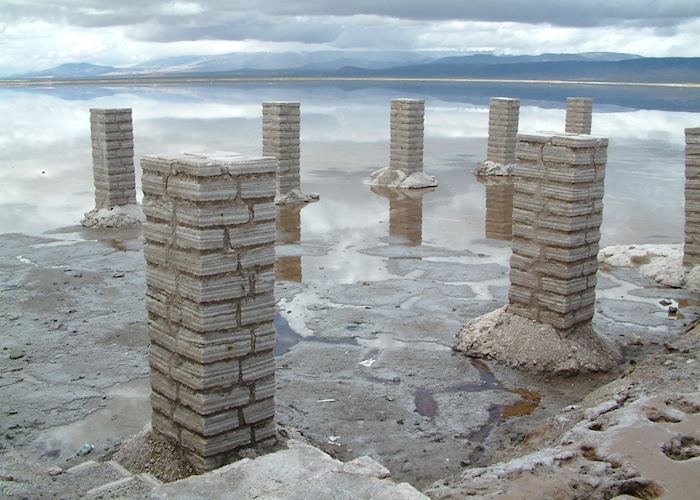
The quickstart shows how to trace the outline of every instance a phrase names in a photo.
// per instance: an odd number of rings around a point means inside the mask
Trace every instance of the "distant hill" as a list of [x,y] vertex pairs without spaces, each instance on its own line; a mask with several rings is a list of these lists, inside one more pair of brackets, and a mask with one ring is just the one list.
[[426,77],[450,77],[539,80],[564,80],[629,82],[700,83],[700,58],[640,58],[610,61],[570,60],[519,62],[506,62],[486,64],[476,62],[468,56],[463,58],[446,58],[418,65],[410,65],[380,70],[367,70],[355,67],[342,69],[338,73],[346,75],[361,76]]
[[205,77],[210,78],[238,76],[261,77],[267,76],[370,77],[427,77],[523,80],[557,80],[580,81],[684,83],[700,83],[700,58],[647,58],[636,55],[610,52],[595,52],[575,54],[553,54],[502,56],[488,54],[450,55],[446,57],[435,57],[444,53],[432,53],[397,51],[324,51],[309,53],[235,53],[211,56],[184,56],[161,59],[127,68],[118,68],[82,63],[64,64],[52,69],[15,76],[22,79],[88,79],[93,78],[108,79],[158,77]]
[[18,76],[25,78],[79,78],[97,76],[114,72],[118,69],[108,66],[103,66],[86,63],[66,63],[51,69]]

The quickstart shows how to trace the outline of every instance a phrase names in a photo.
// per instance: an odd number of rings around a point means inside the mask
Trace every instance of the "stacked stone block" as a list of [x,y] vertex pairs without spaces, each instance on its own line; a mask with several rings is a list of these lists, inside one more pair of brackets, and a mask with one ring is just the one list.
[[275,436],[274,370],[273,350],[276,335],[272,321],[274,312],[275,204],[277,161],[273,158],[250,158],[234,155],[210,157],[204,155],[148,156],[142,159],[145,225],[144,230],[145,244],[148,326],[151,343],[149,358],[151,372],[152,430],[177,444],[198,471],[210,470],[223,464],[238,448],[257,444]]
[[579,134],[590,135],[592,123],[592,109],[593,101],[589,98],[571,97],[567,99],[566,119],[565,132],[575,134]]
[[133,136],[132,113],[130,108],[118,109],[100,109],[92,108],[90,114],[94,182],[95,188],[95,201],[96,209],[108,209],[117,206],[136,203]]
[[505,240],[510,240],[512,237],[512,218],[514,187],[513,180],[509,177],[479,177],[480,182],[484,183],[486,192],[485,197],[485,236],[490,239]]
[[279,194],[283,195],[294,189],[299,189],[300,185],[300,102],[263,102],[263,132],[263,156],[269,156],[277,158],[279,162],[277,180],[277,189]]
[[425,101],[417,99],[392,99],[391,103],[390,132],[390,168],[400,170],[409,175],[415,172],[423,172],[424,120]]
[[685,133],[686,146],[685,153],[686,166],[685,171],[686,176],[685,187],[685,239],[683,263],[690,268],[700,265],[700,128],[686,128]]
[[602,219],[604,180],[607,146],[607,140],[583,136],[546,136],[518,135],[513,207],[513,234],[508,311],[547,324],[565,333],[578,326],[590,322],[594,313],[598,245]]
[[507,165],[515,163],[516,136],[518,132],[520,102],[517,98],[495,97],[490,99],[488,147],[487,154],[487,161]]

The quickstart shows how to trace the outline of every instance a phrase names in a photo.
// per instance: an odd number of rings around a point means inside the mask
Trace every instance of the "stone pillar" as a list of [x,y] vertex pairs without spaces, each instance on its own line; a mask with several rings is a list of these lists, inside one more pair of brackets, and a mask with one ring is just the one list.
[[511,177],[479,176],[477,178],[485,187],[485,237],[490,239],[505,240],[510,240],[512,237],[512,218],[514,187],[513,181]]
[[565,333],[580,325],[591,322],[594,312],[598,246],[602,216],[607,140],[582,136],[549,136],[519,135],[517,147],[518,162],[515,168],[515,189],[513,205],[513,234],[508,311],[551,326]]
[[519,112],[520,102],[518,98],[494,97],[490,99],[488,144],[487,157],[487,161],[504,165],[510,165],[515,163],[516,135],[517,137],[519,122]]
[[571,97],[567,99],[566,120],[565,131],[566,133],[590,135],[592,122],[592,106],[593,102],[591,98]]
[[[302,207],[298,205],[278,205],[277,210],[277,243],[282,245],[287,244],[298,244],[301,239],[301,218],[300,214]],[[278,281],[283,281],[302,282],[302,257],[299,255],[279,255],[276,260],[276,277]]]
[[277,158],[279,162],[277,181],[277,190],[280,195],[285,195],[294,189],[300,189],[300,102],[264,102],[262,123],[263,131],[263,156],[271,156]]
[[94,182],[95,190],[95,209],[110,209],[116,206],[128,205],[136,203],[133,136],[132,117],[132,112],[130,108],[120,109],[99,109],[91,108],[90,115]]
[[391,138],[390,151],[390,168],[400,170],[409,175],[415,172],[423,172],[423,164],[424,112],[425,101],[417,99],[392,99],[391,104],[391,127],[390,134]]
[[176,156],[147,156],[142,159],[145,224],[146,300],[150,346],[152,425],[154,432],[175,443],[198,471],[210,470],[224,464],[239,448],[258,444],[275,437],[274,373],[275,367],[273,355],[275,332],[272,321],[274,312],[275,206],[277,160],[273,158],[251,158],[234,154],[215,156],[185,154]]
[[687,267],[691,268],[700,264],[700,128],[686,128],[685,133],[686,146],[685,151],[685,238],[683,264]]

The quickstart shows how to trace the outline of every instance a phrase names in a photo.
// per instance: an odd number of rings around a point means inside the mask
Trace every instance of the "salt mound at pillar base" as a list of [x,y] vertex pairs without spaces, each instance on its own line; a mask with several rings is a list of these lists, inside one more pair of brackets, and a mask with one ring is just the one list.
[[129,205],[117,206],[110,208],[96,208],[86,213],[81,221],[81,225],[95,229],[116,228],[126,228],[140,226],[144,220],[144,215],[140,205],[130,204]]
[[389,167],[385,167],[372,173],[370,177],[370,185],[393,188],[412,189],[418,189],[434,187],[438,185],[436,178],[419,171],[408,174],[402,170]]
[[318,201],[320,197],[317,193],[305,193],[298,188],[295,188],[285,193],[281,193],[276,196],[274,202],[276,205],[295,204],[309,203]]
[[474,172],[475,175],[484,176],[512,176],[514,167],[517,165],[513,163],[509,164],[505,164],[488,160],[484,160],[476,165]]
[[596,334],[589,323],[575,328],[569,333],[565,335],[551,326],[531,320],[509,312],[505,306],[471,321],[459,333],[453,349],[472,357],[488,357],[516,368],[542,373],[551,373],[559,375],[571,375],[587,372],[609,371],[617,366],[622,360],[622,356],[616,347]]

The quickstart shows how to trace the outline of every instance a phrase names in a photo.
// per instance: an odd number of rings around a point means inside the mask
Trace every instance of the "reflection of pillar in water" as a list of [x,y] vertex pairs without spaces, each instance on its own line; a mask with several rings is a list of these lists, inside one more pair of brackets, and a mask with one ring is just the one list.
[[372,191],[389,199],[390,206],[389,211],[389,234],[392,239],[396,239],[409,246],[417,246],[422,244],[422,222],[423,206],[422,201],[425,194],[433,189],[425,189],[420,191],[414,190],[402,190],[375,186],[371,186]]
[[[304,205],[277,205],[277,244],[299,244],[301,237],[301,219],[300,212]],[[276,277],[278,281],[285,281],[302,282],[302,267],[301,256],[278,256],[276,260]]]
[[512,238],[512,216],[514,187],[512,178],[508,177],[491,177],[477,176],[477,180],[484,185],[486,190],[485,203],[485,237],[490,239],[509,240]]

